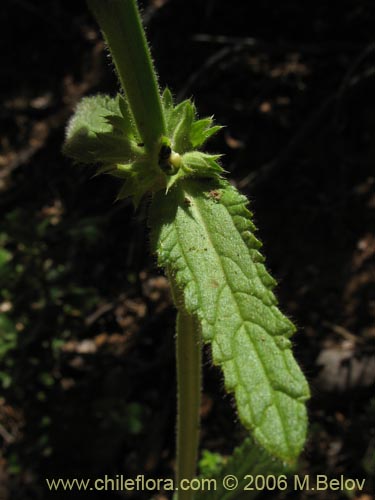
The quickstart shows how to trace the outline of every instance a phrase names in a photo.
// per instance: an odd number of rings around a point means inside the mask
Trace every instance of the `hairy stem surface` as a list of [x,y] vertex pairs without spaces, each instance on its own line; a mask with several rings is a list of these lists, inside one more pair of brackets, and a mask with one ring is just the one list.
[[[176,474],[177,486],[182,479],[192,479],[196,474],[196,467],[199,439],[200,423],[199,419],[201,386],[201,345],[198,325],[192,316],[183,310],[179,310],[177,317],[176,332],[177,336],[176,341],[178,397],[177,436],[177,467]],[[178,500],[191,500],[193,492],[180,490],[178,494]]]
[[165,121],[162,109],[156,75],[153,66],[150,52],[137,8],[136,0],[88,0],[88,4],[99,24],[109,48],[122,86],[138,129],[146,148],[151,151],[155,148],[161,136],[165,134]]

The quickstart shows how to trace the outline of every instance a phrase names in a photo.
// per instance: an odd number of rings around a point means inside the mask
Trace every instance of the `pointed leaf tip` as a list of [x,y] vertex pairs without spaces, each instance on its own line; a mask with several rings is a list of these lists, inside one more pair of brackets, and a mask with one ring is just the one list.
[[[274,282],[269,276],[258,251],[259,243],[253,235],[254,227],[246,206],[247,200],[225,181],[202,181],[198,179],[182,179],[167,195],[156,193],[151,210],[152,243],[159,256],[159,264],[167,269],[173,276],[184,298],[184,308],[199,319],[204,342],[210,343],[214,363],[222,368],[227,391],[235,394],[237,409],[241,422],[252,434],[254,439],[271,455],[289,463],[293,463],[302,449],[306,438],[307,414],[304,402],[309,396],[308,384],[294,358],[289,338],[295,331],[294,325],[279,310],[272,288]],[[191,201],[187,209],[185,201],[186,197]]]

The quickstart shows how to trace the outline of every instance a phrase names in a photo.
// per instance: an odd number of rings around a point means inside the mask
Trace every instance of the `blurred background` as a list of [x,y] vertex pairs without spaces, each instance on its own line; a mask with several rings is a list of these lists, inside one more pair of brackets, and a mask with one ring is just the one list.
[[[119,188],[117,180],[103,176],[92,179],[93,169],[75,167],[61,153],[65,125],[80,97],[99,92],[115,95],[118,84],[97,26],[83,1],[4,0],[1,4],[0,247],[0,500],[101,497],[100,493],[49,492],[44,477],[101,477],[105,475],[173,477],[175,412],[174,313],[166,281],[149,252],[147,229],[147,200],[136,213],[129,201],[113,203]],[[367,478],[364,492],[289,492],[268,498],[372,499],[375,464],[375,325],[374,215],[375,157],[375,6],[373,0],[314,1],[152,0],[141,4],[161,87],[168,85],[178,100],[193,96],[201,116],[214,115],[218,123],[227,126],[208,144],[209,151],[225,153],[224,164],[233,183],[250,198],[270,271],[279,281],[277,292],[283,310],[297,323],[298,331],[294,338],[294,352],[311,384],[310,435],[299,467],[302,474]],[[210,366],[210,355],[206,351],[202,410],[202,468],[209,468],[232,451],[244,436],[231,398],[224,394],[220,372]],[[147,499],[148,495],[105,492],[108,499],[124,498]]]

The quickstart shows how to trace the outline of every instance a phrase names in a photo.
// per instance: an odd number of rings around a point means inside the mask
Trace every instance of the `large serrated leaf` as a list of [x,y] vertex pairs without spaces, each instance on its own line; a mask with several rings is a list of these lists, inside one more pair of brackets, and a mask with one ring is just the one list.
[[[291,473],[293,469],[289,466],[271,456],[266,450],[255,443],[251,438],[246,438],[242,444],[235,449],[232,455],[214,476],[201,476],[201,478],[205,477],[209,477],[214,480],[215,487],[207,491],[197,492],[194,496],[194,500],[215,500],[219,498],[221,500],[251,500],[262,494],[262,489],[257,489],[251,481],[250,476],[256,477],[258,475],[266,479],[270,476],[271,480],[269,489],[283,489],[287,486],[286,479],[287,475]],[[234,489],[225,488],[224,484],[234,485],[232,476],[239,482]],[[230,476],[232,482],[226,483],[228,476]]]
[[307,420],[304,402],[309,396],[308,384],[292,355],[290,337],[295,331],[293,324],[279,311],[272,289],[274,282],[265,269],[262,257],[258,250],[260,243],[255,237],[251,214],[246,208],[247,200],[225,181],[183,180],[167,194],[160,192],[155,195],[151,210],[152,243],[160,264],[174,277],[183,294],[186,310],[197,316],[200,323],[204,342],[211,344],[214,363],[222,368],[227,391],[234,392],[240,421],[251,430],[256,441],[274,456],[291,463],[302,449],[305,439]]

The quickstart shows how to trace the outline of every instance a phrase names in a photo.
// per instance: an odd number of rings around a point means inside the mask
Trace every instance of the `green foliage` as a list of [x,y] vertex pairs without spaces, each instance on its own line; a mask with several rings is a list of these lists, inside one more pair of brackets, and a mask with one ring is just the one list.
[[163,91],[162,100],[166,123],[167,134],[170,138],[172,148],[180,154],[199,148],[213,135],[223,127],[217,125],[213,127],[213,117],[198,120],[195,105],[189,100],[185,100],[175,106],[173,100],[170,90],[167,88]]
[[[219,130],[221,126],[212,126],[213,118],[198,119],[195,107],[188,99],[175,106],[170,91],[165,89],[162,100],[168,136],[161,138],[157,154],[151,153],[145,148],[139,133],[133,120],[126,99],[120,95],[115,98],[101,95],[85,98],[79,104],[68,126],[63,152],[79,163],[100,164],[96,174],[110,174],[125,181],[116,199],[133,197],[133,203],[137,206],[145,193],[164,189],[168,190],[176,183],[187,177],[218,178],[224,170],[217,162],[221,155],[210,155],[194,149],[204,144],[206,140]],[[161,157],[160,151],[164,146],[165,156]]]
[[189,313],[199,318],[203,340],[211,344],[213,361],[223,369],[227,391],[234,392],[239,416],[245,427],[252,431],[255,438],[268,452],[287,461],[293,461],[301,451],[305,440],[307,419],[304,402],[309,396],[308,386],[292,355],[290,337],[295,331],[293,324],[279,311],[272,289],[274,282],[265,269],[262,256],[259,252],[260,242],[256,239],[250,213],[246,208],[247,200],[225,181],[184,181],[167,195],[159,193],[155,196],[151,210],[152,241],[154,250],[158,253],[159,262],[176,281],[179,288],[183,293],[184,306]]
[[[255,470],[263,473],[283,469],[275,459],[293,464],[305,443],[307,420],[305,402],[309,395],[308,385],[292,354],[290,339],[296,328],[280,311],[272,289],[276,283],[266,271],[250,213],[246,207],[248,201],[222,178],[223,169],[218,162],[220,155],[210,155],[198,149],[221,127],[212,125],[212,118],[198,119],[195,105],[188,99],[176,105],[168,88],[159,96],[149,51],[140,22],[135,1],[106,3],[90,0],[89,4],[97,17],[112,53],[126,97],[111,99],[104,97],[91,98],[80,103],[68,129],[64,151],[76,160],[88,163],[100,163],[99,173],[110,174],[125,180],[117,198],[132,196],[135,206],[148,191],[153,194],[150,216],[153,250],[157,253],[159,265],[164,267],[171,280],[174,298],[179,314],[178,340],[191,333],[193,325],[198,325],[203,342],[211,345],[213,362],[223,369],[226,391],[234,394],[240,420],[255,440],[246,440],[219,474],[228,470],[249,472]],[[186,366],[178,369],[179,387],[186,387],[186,394],[179,394],[179,409],[193,400],[192,416],[199,413],[199,382],[200,367],[193,365],[190,376]],[[181,458],[185,451],[178,445],[177,478],[181,477],[181,470],[189,479],[194,475],[197,434],[196,425],[188,430],[191,440],[185,435],[183,426],[178,426],[178,443],[188,443],[185,460]],[[190,350],[183,359],[200,359],[200,356],[190,356],[201,342],[184,343]],[[191,493],[179,491],[180,500],[191,499]]]
[[99,95],[82,99],[69,123],[66,133],[66,139],[63,149],[64,154],[81,163],[95,164],[100,163],[104,165],[113,166],[124,161],[131,161],[139,151],[137,147],[137,132],[129,114],[126,102],[119,94],[114,100],[108,96]]
[[205,477],[210,477],[220,472],[221,468],[225,462],[225,460],[221,454],[212,452],[208,450],[203,450],[201,458],[199,461],[198,466],[200,474]]
[[[257,475],[265,477],[274,475],[276,484],[280,485],[281,490],[287,487],[286,476],[293,471],[291,467],[276,459],[265,450],[254,442],[251,438],[246,438],[242,444],[234,450],[232,456],[227,459],[227,461],[216,467],[216,470],[210,470],[205,473],[202,470],[202,477],[216,478],[217,489],[209,491],[204,491],[196,493],[193,500],[207,500],[220,498],[222,500],[250,500],[257,497],[263,492],[255,488],[251,485],[249,476],[257,477]],[[237,487],[232,490],[223,487],[223,477],[234,476],[238,481]]]

